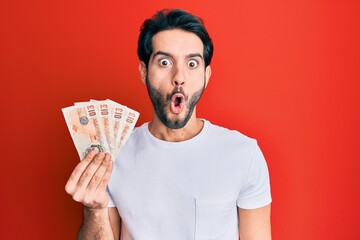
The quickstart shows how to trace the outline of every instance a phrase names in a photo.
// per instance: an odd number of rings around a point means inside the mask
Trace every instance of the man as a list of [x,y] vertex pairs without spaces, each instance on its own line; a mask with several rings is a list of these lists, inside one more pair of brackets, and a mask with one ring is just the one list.
[[75,200],[84,204],[84,221],[79,232],[79,239],[118,239],[151,240],[222,239],[263,240],[271,239],[270,216],[270,207],[271,199],[268,172],[265,160],[255,140],[249,138],[236,131],[232,131],[212,124],[208,120],[196,118],[196,105],[208,83],[211,73],[210,65],[213,49],[211,40],[200,19],[182,10],[163,10],[144,22],[138,42],[139,68],[142,81],[146,86],[154,108],[154,117],[151,121],[134,130],[116,162],[115,168],[109,154],[91,152],[78,165],[70,177],[65,189]]

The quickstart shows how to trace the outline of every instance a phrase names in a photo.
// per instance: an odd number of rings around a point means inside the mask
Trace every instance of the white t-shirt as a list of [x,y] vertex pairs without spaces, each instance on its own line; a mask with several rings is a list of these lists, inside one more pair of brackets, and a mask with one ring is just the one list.
[[268,205],[271,201],[268,169],[264,158],[255,140],[247,137],[239,132],[226,129],[212,124],[204,119],[204,126],[201,132],[193,138],[180,142],[167,142],[156,138],[149,132],[147,123],[134,130],[131,136],[117,159],[108,187],[110,198],[109,207],[117,207],[122,220],[121,235],[123,240],[203,240],[207,239],[238,240],[238,222],[237,207],[245,209],[252,209]]

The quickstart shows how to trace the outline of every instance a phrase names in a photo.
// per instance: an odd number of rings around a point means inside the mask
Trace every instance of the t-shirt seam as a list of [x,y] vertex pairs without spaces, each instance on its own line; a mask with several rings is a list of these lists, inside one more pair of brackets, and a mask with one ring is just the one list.
[[247,174],[245,180],[247,180],[249,176],[251,167],[252,167],[254,161],[256,149],[256,141],[253,141],[253,142],[252,146],[253,144],[252,154],[249,166],[247,172]]
[[247,179],[248,179],[250,174],[250,170],[254,161],[256,149],[256,140],[253,140],[253,142],[252,147],[253,145],[252,154],[250,159],[250,163],[249,166],[247,170],[246,176],[243,177],[243,181],[241,181],[245,184],[242,186],[241,185],[240,191],[238,196],[240,196],[242,193],[244,186],[245,185],[247,184]]

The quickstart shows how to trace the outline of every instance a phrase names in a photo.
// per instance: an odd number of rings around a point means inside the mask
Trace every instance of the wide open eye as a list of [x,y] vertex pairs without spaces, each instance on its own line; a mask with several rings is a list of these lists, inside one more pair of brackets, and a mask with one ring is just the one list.
[[169,66],[171,64],[170,60],[166,59],[160,59],[159,62],[160,65],[164,67]]
[[192,68],[196,68],[198,66],[198,62],[195,60],[190,60],[188,63],[188,67]]

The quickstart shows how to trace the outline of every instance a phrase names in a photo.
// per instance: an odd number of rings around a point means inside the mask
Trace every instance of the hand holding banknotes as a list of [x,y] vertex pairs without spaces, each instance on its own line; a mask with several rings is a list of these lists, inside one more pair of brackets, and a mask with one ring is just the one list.
[[70,177],[65,187],[66,192],[72,196],[74,200],[83,204],[89,208],[94,209],[101,209],[106,208],[109,200],[109,197],[106,191],[107,184],[108,184],[113,167],[113,162],[109,153],[102,153],[104,152],[97,153],[94,151],[90,151],[80,163],[76,167]]
[[76,167],[70,177],[65,187],[66,192],[72,196],[75,201],[80,202],[91,209],[102,209],[107,207],[109,199],[106,189],[113,168],[113,164],[132,131],[139,116],[138,112],[127,107],[110,100],[103,100],[99,101],[91,100],[92,101],[76,103],[72,106],[68,107],[62,109],[63,114],[69,131],[77,151],[82,160]]

